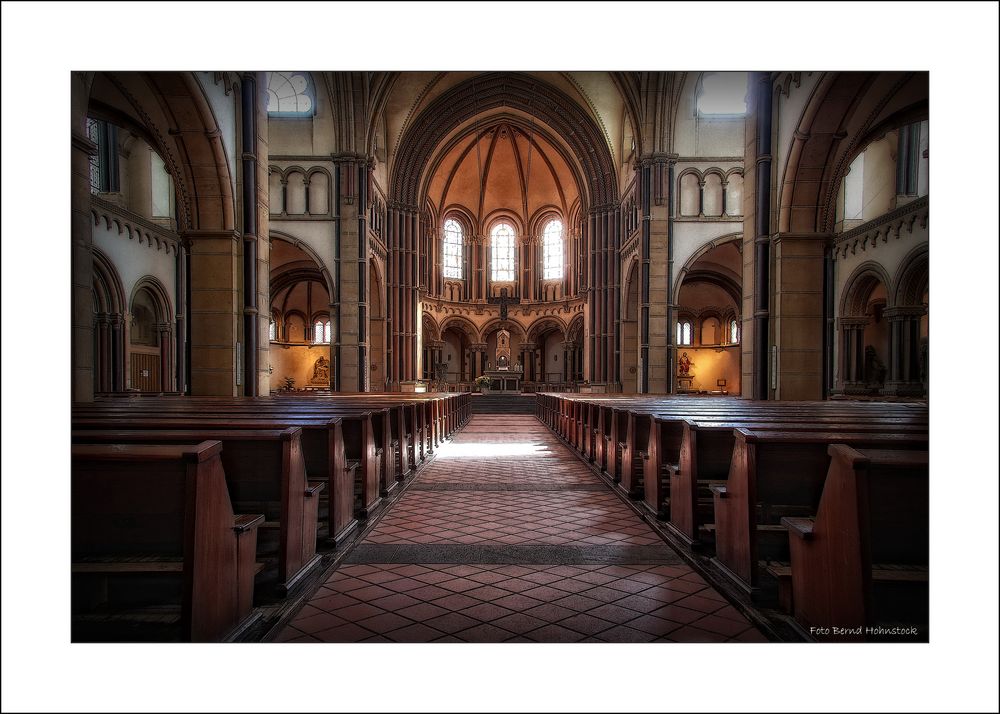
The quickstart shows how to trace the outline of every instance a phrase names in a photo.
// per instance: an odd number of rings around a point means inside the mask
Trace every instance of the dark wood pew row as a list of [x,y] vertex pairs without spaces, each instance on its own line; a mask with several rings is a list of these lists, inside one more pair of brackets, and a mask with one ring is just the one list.
[[[844,444],[829,445],[830,465],[814,518],[784,517],[781,522],[789,531],[793,613],[800,625],[815,638],[824,641],[851,641],[899,639],[905,641],[928,641],[929,486],[928,455],[926,451],[856,449]],[[904,632],[893,638],[892,627],[917,628],[916,636]]]
[[660,518],[669,521],[668,528],[682,541],[691,546],[704,546],[702,526],[711,522],[712,499],[707,490],[711,483],[727,479],[735,441],[734,429],[740,427],[756,430],[793,432],[822,430],[843,433],[891,433],[928,434],[926,421],[872,415],[855,417],[850,423],[842,417],[818,417],[794,419],[802,416],[801,409],[787,414],[773,416],[757,415],[713,420],[701,415],[700,420],[655,414],[651,419],[652,434],[646,455],[643,495],[645,507]]
[[[350,403],[332,402],[317,403],[322,397],[307,399],[305,404],[291,403],[284,400],[237,400],[195,397],[156,404],[156,408],[146,408],[129,404],[120,407],[119,416],[151,415],[159,412],[197,416],[217,415],[224,416],[237,415],[268,416],[277,419],[289,418],[335,416],[342,419],[342,432],[348,465],[358,464],[360,511],[363,516],[377,508],[383,495],[389,490],[385,456],[387,420],[392,417],[377,405],[366,405],[356,400]],[[91,412],[110,416],[109,408],[98,408]],[[78,409],[73,413],[81,417],[88,412]]]
[[221,458],[222,442],[208,440],[194,445],[75,445],[72,449],[71,505],[73,641],[173,640],[207,642],[229,639],[250,623],[252,612],[257,530],[264,514],[235,515],[231,505]]
[[[259,526],[257,561],[274,561],[275,573],[262,572],[265,581],[274,580],[283,594],[289,591],[319,563],[320,557],[316,552],[319,498],[327,483],[307,481],[300,426],[281,430],[81,430],[72,432],[73,443],[110,444],[191,444],[199,438],[219,441],[223,445],[221,457],[231,501],[237,511],[263,511],[266,520]],[[277,536],[277,543],[268,535],[272,532]]]
[[[433,426],[441,414],[455,426],[462,424],[463,410],[467,413],[468,395],[409,395],[356,393],[305,397],[237,399],[221,397],[193,397],[137,400],[126,398],[113,399],[74,407],[75,425],[85,428],[115,427],[114,420],[128,420],[127,428],[139,418],[144,428],[216,428],[220,424],[235,428],[274,428],[286,425],[299,425],[304,429],[303,446],[309,475],[328,481],[328,535],[335,544],[345,540],[358,525],[357,518],[365,518],[377,508],[382,498],[417,465],[417,460],[431,452],[435,432],[440,442],[446,432]],[[360,499],[355,516],[351,504],[351,488],[345,472],[355,468],[359,476],[357,491]],[[414,435],[425,448],[398,448],[399,453],[408,455],[393,469],[393,443],[414,443]]]
[[830,464],[828,448],[832,442],[858,449],[896,449],[926,451],[928,442],[927,434],[806,432],[780,432],[738,428],[734,430],[735,443],[728,477],[724,483],[711,486],[714,500],[716,565],[736,585],[753,598],[776,596],[777,583],[770,579],[764,584],[761,561],[773,560],[787,562],[789,558],[787,529],[781,525],[781,518],[805,516],[816,513]]
[[[668,417],[731,420],[743,416],[782,420],[793,410],[797,410],[806,423],[849,424],[859,420],[890,419],[884,410],[874,410],[871,406],[848,403],[808,402],[752,402],[748,400],[722,400],[715,398],[628,396],[600,397],[569,395],[559,395],[554,398],[567,407],[560,407],[559,414],[568,416],[554,420],[558,429],[560,424],[569,441],[634,499],[645,497],[652,511],[660,513],[658,488],[661,482],[653,483],[652,494],[643,494],[646,474],[661,473],[661,465],[654,458],[656,450],[651,448],[650,435],[657,436],[656,417]],[[926,421],[926,410],[914,410],[910,404],[894,405],[890,412],[899,415],[899,423]],[[549,395],[540,395],[539,399],[543,404]]]
[[342,417],[312,416],[251,417],[231,414],[189,413],[178,413],[156,416],[137,414],[126,417],[119,415],[91,416],[87,417],[77,416],[74,410],[73,430],[114,429],[143,430],[273,430],[296,426],[302,428],[302,443],[307,475],[309,481],[325,481],[327,498],[325,540],[334,546],[346,541],[360,525],[354,507],[354,485],[357,462],[350,463],[346,457],[342,429]]

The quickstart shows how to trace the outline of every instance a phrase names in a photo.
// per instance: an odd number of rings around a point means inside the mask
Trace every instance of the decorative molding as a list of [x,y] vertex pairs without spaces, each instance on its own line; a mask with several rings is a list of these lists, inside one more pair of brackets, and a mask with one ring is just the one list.
[[896,239],[903,237],[904,228],[907,235],[912,234],[915,222],[922,230],[928,226],[929,206],[929,196],[924,196],[895,209],[835,237],[835,243],[833,255],[834,260],[845,259],[850,255],[876,248],[879,243],[888,243],[890,236]]
[[108,230],[115,226],[119,235],[126,235],[131,240],[135,239],[140,245],[144,242],[158,251],[162,249],[167,255],[176,255],[178,250],[179,238],[176,232],[120,207],[113,203],[92,195],[91,200],[91,212],[96,226],[103,222]]

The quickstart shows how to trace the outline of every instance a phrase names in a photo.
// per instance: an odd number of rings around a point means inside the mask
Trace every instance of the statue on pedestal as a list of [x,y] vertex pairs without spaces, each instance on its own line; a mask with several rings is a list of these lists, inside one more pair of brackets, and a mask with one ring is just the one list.
[[690,370],[692,363],[686,351],[684,352],[678,361],[678,372],[679,376],[690,376]]

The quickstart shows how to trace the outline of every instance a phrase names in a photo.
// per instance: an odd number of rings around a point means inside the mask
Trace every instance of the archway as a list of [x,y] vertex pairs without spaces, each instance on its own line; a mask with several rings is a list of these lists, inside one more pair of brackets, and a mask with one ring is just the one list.
[[677,373],[674,377],[676,390],[680,393],[714,393],[741,394],[741,376],[740,322],[742,289],[742,259],[739,236],[711,242],[695,253],[681,271],[676,289],[677,319],[673,327],[677,356]]
[[459,316],[453,316],[443,321],[440,328],[441,348],[440,361],[447,365],[446,373],[449,384],[455,384],[459,390],[471,389],[470,382],[480,373],[478,332],[474,324],[466,318]]
[[564,390],[570,378],[567,373],[573,361],[567,341],[565,326],[557,319],[550,317],[539,320],[532,324],[527,333],[528,346],[532,348],[528,356],[529,363],[525,371],[525,380],[534,384],[534,388],[543,391]]
[[270,330],[269,358],[270,390],[296,389],[319,390],[336,388],[336,360],[332,348],[336,333],[332,309],[333,297],[328,273],[302,244],[272,235],[270,251],[270,299],[269,312],[273,326]]
[[845,394],[877,394],[885,387],[888,375],[889,351],[889,328],[886,320],[887,314],[892,306],[889,302],[888,278],[879,264],[867,263],[858,268],[847,282],[840,308],[840,355],[838,375],[839,391]]
[[[544,203],[557,206],[561,215],[569,214],[578,201],[586,218],[580,221],[581,244],[614,246],[614,205],[618,202],[617,173],[608,139],[587,108],[555,86],[537,77],[518,73],[484,73],[460,82],[428,102],[402,132],[389,179],[388,245],[426,245],[422,232],[439,222],[419,219],[420,207],[426,206],[439,163],[455,149],[459,158],[488,140],[479,130],[497,128],[499,134],[490,136],[484,166],[497,159],[495,152],[505,152],[516,159],[500,162],[513,167],[510,196],[534,196],[536,192],[519,189],[529,176],[527,161],[522,167],[515,157],[530,152],[536,157],[534,188],[540,187],[544,173],[560,175],[559,184],[573,183],[577,196],[565,195]],[[407,334],[413,313],[393,314],[394,345],[394,358],[401,366],[400,382],[415,378],[417,341]],[[399,280],[390,277],[389,293],[398,292],[401,305],[418,305],[417,287],[405,278],[414,274],[415,255],[410,250],[389,258],[400,263]],[[483,249],[464,259],[464,275],[481,293],[472,292],[473,299],[493,302],[486,274],[489,263]],[[518,241],[513,249],[504,246],[503,265],[513,264],[517,275],[524,279],[524,266],[540,266],[540,254],[530,241]],[[605,355],[614,355],[614,321],[610,311],[604,312],[600,342],[592,347]],[[503,206],[521,216],[526,224],[541,205],[512,199]],[[452,201],[442,192],[436,203],[442,216]],[[616,371],[609,358],[602,363],[602,381]],[[600,287],[602,304],[615,301],[610,287]],[[480,210],[477,218],[483,228],[493,214]],[[478,187],[482,177],[477,160],[473,184]],[[479,360],[485,361],[485,348],[476,349]],[[558,157],[559,161],[546,162],[545,156]],[[442,262],[432,255],[435,266]],[[473,162],[468,158],[470,174]]]
[[[100,72],[74,73],[72,85],[73,177],[73,389],[74,399],[91,400],[95,387],[101,388],[99,373],[92,372],[100,346],[94,335],[94,323],[89,317],[93,274],[90,252],[93,242],[89,213],[88,164],[95,145],[88,134],[88,118],[100,119],[137,134],[156,152],[172,182],[176,212],[177,230],[189,251],[191,275],[183,277],[190,290],[192,328],[190,388],[196,394],[233,394],[236,389],[235,358],[228,379],[221,379],[218,355],[220,344],[231,350],[240,342],[238,325],[243,324],[247,354],[256,354],[251,345],[254,332],[246,324],[255,319],[234,300],[230,300],[215,276],[220,255],[227,253],[233,264],[230,288],[237,293],[238,255],[232,232],[237,229],[232,176],[221,129],[195,72]],[[186,293],[177,297],[180,315],[187,316]],[[232,314],[233,321],[217,320],[222,309]],[[245,361],[249,371],[256,359]]]
[[922,396],[927,395],[929,343],[928,339],[929,301],[929,267],[927,246],[922,246],[909,254],[903,261],[894,284],[894,305],[888,312],[890,338],[889,379],[886,386],[886,393],[902,396]]
[[121,392],[125,390],[125,347],[124,343],[125,313],[124,290],[119,276],[113,264],[102,252],[94,247],[93,282],[94,304],[94,343],[95,368],[94,385],[95,391],[100,393]]
[[142,392],[161,392],[174,390],[173,361],[173,336],[172,308],[167,293],[159,281],[147,275],[136,284],[130,301],[127,348],[129,369],[128,378],[128,389]]

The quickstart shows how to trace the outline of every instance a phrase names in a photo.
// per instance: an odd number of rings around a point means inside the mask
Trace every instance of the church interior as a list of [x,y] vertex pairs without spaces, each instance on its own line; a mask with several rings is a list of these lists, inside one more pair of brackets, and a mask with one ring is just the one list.
[[[66,518],[54,575],[64,589],[48,617],[74,665],[84,653],[110,652],[134,698],[158,681],[126,662],[131,647],[204,693],[213,680],[172,669],[176,654],[211,667],[235,650],[225,677],[252,677],[254,657],[290,678],[330,661],[329,708],[411,708],[407,685],[441,706],[481,710],[503,677],[540,707],[586,707],[579,668],[613,667],[605,706],[661,707],[711,689],[709,676],[739,670],[732,681],[752,690],[792,677],[827,688],[842,679],[861,693],[893,686],[949,656],[955,565],[936,540],[957,521],[987,522],[981,564],[996,562],[996,506],[978,518],[942,513],[941,481],[961,478],[947,452],[980,430],[995,463],[996,403],[955,372],[952,280],[929,244],[929,192],[942,188],[939,233],[951,235],[949,181],[955,126],[939,112],[939,73],[926,62],[868,62],[840,71],[795,69],[839,64],[811,54],[698,62],[643,55],[620,70],[565,70],[594,62],[549,62],[471,70],[411,69],[408,57],[368,63],[258,49],[235,62],[215,55],[149,69],[81,61],[60,75],[67,109],[52,130],[53,164],[68,168],[67,285],[61,399],[71,398],[50,446],[65,451],[58,487]],[[976,593],[964,595],[982,632],[963,635],[996,643],[995,587],[976,575]],[[844,653],[873,664],[889,641],[903,654],[891,674],[845,673]],[[429,693],[420,653],[461,681]],[[557,670],[528,673],[525,662],[544,669],[557,643],[574,644]],[[935,376],[931,380],[930,285],[935,282]],[[5,454],[14,387],[5,375]],[[946,505],[979,514],[968,491]],[[17,616],[4,584],[4,629]],[[421,61],[414,66],[479,66],[481,62]],[[13,501],[5,455],[4,520]],[[781,647],[810,647],[794,664]],[[5,526],[4,581],[13,575]],[[958,392],[986,407],[947,402]],[[438,646],[444,642],[488,644],[488,649]],[[290,706],[268,693],[256,705]],[[899,707],[912,693],[872,704]],[[487,663],[467,671],[470,650]],[[215,71],[236,64],[261,70]]]

